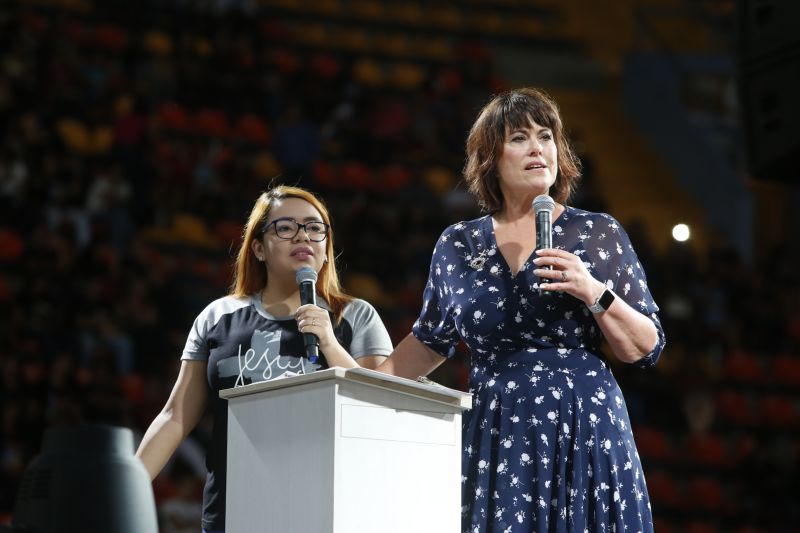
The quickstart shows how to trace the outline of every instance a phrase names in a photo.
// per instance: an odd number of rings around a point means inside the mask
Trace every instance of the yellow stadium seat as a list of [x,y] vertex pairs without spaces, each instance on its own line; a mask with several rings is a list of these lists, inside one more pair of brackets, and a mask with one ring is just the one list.
[[375,87],[383,85],[385,78],[382,66],[370,59],[362,58],[355,63],[353,67],[353,75],[356,81],[370,87]]
[[418,88],[425,79],[425,73],[419,65],[411,63],[395,63],[390,66],[388,76],[390,85],[403,89],[410,90]]
[[154,55],[162,56],[171,54],[173,49],[173,43],[171,37],[167,34],[158,30],[152,30],[144,35],[143,40],[144,48]]

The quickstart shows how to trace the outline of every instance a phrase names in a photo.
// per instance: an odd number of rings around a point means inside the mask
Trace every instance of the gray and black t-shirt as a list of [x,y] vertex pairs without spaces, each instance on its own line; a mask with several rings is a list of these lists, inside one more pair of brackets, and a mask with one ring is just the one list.
[[[224,529],[227,428],[227,402],[218,397],[219,390],[256,382],[272,380],[286,373],[305,374],[329,367],[322,352],[316,363],[310,363],[306,357],[302,336],[293,317],[274,317],[265,311],[257,294],[246,298],[227,296],[213,302],[198,315],[189,334],[181,359],[187,360],[208,361],[207,376],[214,422],[212,438],[206,460],[208,474],[205,486],[202,527],[211,530]],[[393,348],[388,332],[374,308],[364,300],[354,299],[345,306],[340,323],[334,325],[334,332],[339,342],[354,359],[367,355],[389,355]],[[318,306],[328,309],[327,303],[320,300]]]

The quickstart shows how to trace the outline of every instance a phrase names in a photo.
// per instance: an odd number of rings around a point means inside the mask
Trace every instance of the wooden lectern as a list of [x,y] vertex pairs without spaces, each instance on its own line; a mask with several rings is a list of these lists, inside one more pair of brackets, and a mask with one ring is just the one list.
[[443,387],[416,382],[361,368],[345,370],[339,367],[220,391],[220,396],[228,401],[226,533],[457,533],[460,529],[461,441],[461,413],[471,406],[471,395]]

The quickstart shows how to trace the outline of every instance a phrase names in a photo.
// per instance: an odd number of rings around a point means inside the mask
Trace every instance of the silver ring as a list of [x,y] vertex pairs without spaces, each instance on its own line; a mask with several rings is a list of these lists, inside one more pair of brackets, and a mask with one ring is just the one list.
[[566,282],[568,281],[568,277],[566,271],[561,271],[561,280],[562,282]]
[[312,319],[312,324],[313,326],[317,326],[317,319],[315,318]]

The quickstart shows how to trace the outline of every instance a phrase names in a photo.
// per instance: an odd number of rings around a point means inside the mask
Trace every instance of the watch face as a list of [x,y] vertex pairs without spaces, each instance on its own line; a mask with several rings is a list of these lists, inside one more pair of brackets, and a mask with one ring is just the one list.
[[599,306],[606,310],[607,310],[615,298],[614,293],[609,290],[605,290],[601,296],[598,302]]

